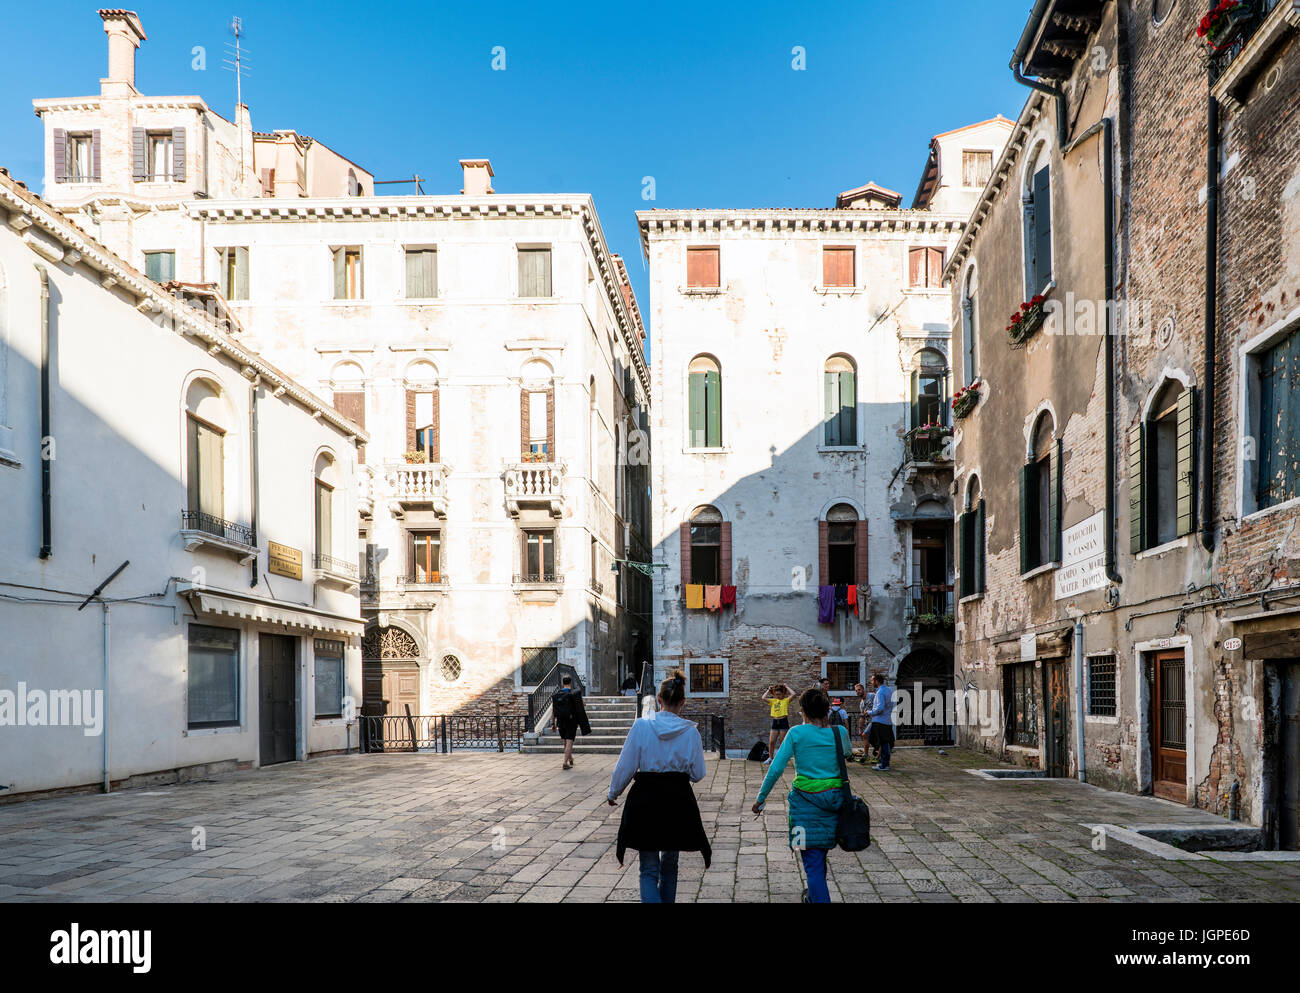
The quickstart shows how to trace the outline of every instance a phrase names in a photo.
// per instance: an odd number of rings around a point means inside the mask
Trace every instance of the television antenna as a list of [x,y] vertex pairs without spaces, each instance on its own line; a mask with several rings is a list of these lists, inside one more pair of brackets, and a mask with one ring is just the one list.
[[[236,83],[236,98],[235,119],[238,123],[240,110],[243,105],[242,94],[242,78],[245,73],[251,75],[251,67],[249,63],[249,53],[241,47],[244,33],[242,18],[235,15],[227,26],[234,36],[234,42],[225,42],[226,56],[223,60],[223,69],[234,72]],[[244,167],[244,149],[241,135],[240,146],[240,170],[242,175]]]

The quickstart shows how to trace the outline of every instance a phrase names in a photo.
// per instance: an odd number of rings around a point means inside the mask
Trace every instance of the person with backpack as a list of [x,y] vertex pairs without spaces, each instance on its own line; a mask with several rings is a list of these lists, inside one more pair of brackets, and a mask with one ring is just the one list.
[[711,863],[711,849],[691,784],[702,780],[706,770],[701,737],[696,723],[679,716],[686,699],[686,676],[676,670],[658,687],[658,711],[633,723],[611,777],[606,801],[611,807],[631,781],[632,787],[625,804],[617,837],[616,856],[622,866],[626,849],[639,851],[641,902],[646,903],[675,903],[680,851],[701,851],[707,869]]
[[552,731],[557,730],[564,744],[564,757],[562,769],[567,770],[573,767],[573,747],[578,729],[585,735],[591,735],[591,728],[584,706],[581,693],[573,688],[572,676],[565,674],[561,680],[561,687],[552,695]]
[[819,687],[803,693],[799,703],[806,722],[791,729],[770,767],[752,809],[755,814],[761,814],[766,800],[790,760],[794,759],[796,775],[788,796],[788,823],[790,847],[799,851],[805,872],[809,903],[830,903],[826,876],[828,851],[836,846],[839,812],[845,801],[845,784],[841,772],[841,756],[852,755],[852,744],[847,728],[832,727],[829,722],[829,700]]
[[848,713],[843,705],[843,701],[837,697],[830,700],[830,707],[828,715],[828,721],[831,726],[842,726],[847,728],[848,724]]

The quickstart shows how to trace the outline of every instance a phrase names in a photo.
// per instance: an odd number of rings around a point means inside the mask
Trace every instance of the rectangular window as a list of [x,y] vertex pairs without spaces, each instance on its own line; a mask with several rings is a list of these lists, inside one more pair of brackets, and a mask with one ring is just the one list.
[[332,514],[333,488],[317,478],[315,482],[315,518],[316,552],[318,556],[332,557]]
[[416,584],[435,584],[441,581],[440,559],[441,543],[439,531],[408,532],[408,573],[409,581]]
[[552,257],[550,248],[519,248],[518,253],[519,275],[519,297],[548,298],[552,296]]
[[520,685],[527,687],[531,687],[539,685],[558,662],[558,649],[554,647],[527,647],[522,649],[522,655],[520,671]]
[[920,289],[940,289],[942,285],[942,277],[945,261],[945,249],[938,247],[914,247],[908,249],[909,269],[909,287]]
[[361,300],[363,295],[362,274],[362,254],[360,246],[344,246],[332,249],[334,288],[334,300]]
[[173,179],[173,137],[171,131],[148,133],[146,140],[147,161],[146,166],[146,177],[149,181],[168,182]]
[[695,584],[710,585],[721,585],[721,536],[722,526],[718,524],[692,524],[690,528],[691,582]]
[[1112,655],[1091,657],[1088,661],[1088,713],[1093,716],[1113,717],[1117,715],[1116,684],[1116,658]]
[[687,287],[692,288],[720,288],[720,250],[716,247],[689,247],[687,251]]
[[[220,519],[224,518],[224,436],[222,432],[190,415],[188,419],[188,509],[191,514]],[[202,527],[202,521],[190,525],[194,527]]]
[[419,391],[414,394],[415,409],[414,413],[415,451],[423,453],[426,462],[438,462],[438,429],[436,419],[437,415],[435,394],[431,391]]
[[1258,356],[1260,425],[1257,500],[1258,510],[1264,510],[1300,496],[1300,401],[1296,397],[1296,384],[1300,382],[1300,331],[1294,331]]
[[544,457],[548,454],[549,430],[549,391],[533,391],[528,394],[528,425],[527,454]]
[[853,287],[855,283],[855,256],[854,249],[850,247],[823,247],[823,286],[828,287]]
[[[857,522],[834,523],[828,524],[828,585],[857,585],[858,581],[856,568],[857,560]],[[833,684],[838,688],[843,688],[838,684]]]
[[342,716],[345,683],[344,678],[344,646],[343,641],[314,639],[315,713],[317,719],[338,718]]
[[239,630],[193,624],[188,627],[187,704],[187,727],[191,729],[238,726],[239,686]]
[[993,161],[993,151],[979,151],[963,150],[962,156],[963,178],[963,187],[983,189],[991,176]]
[[71,134],[67,136],[66,149],[66,181],[71,182],[93,182],[94,178],[92,173],[93,165],[93,144],[91,134]]
[[406,298],[411,299],[431,299],[438,297],[437,276],[437,251],[431,248],[421,249],[408,248],[405,253],[406,271]]
[[692,696],[705,695],[720,695],[726,693],[726,663],[711,662],[690,662],[688,666],[689,676],[687,693]]
[[554,551],[554,530],[524,530],[524,572],[522,577],[524,582],[556,582]]
[[221,293],[228,300],[248,300],[249,258],[249,248],[240,246],[217,248],[218,264],[218,282]]
[[1004,665],[1004,706],[1007,743],[1033,748],[1038,747],[1038,725],[1039,721],[1037,699],[1034,689],[1035,666],[1033,662]]
[[150,251],[144,253],[146,277],[156,282],[165,282],[175,279],[175,251]]
[[855,684],[860,681],[860,665],[857,659],[823,659],[823,676],[830,681],[832,692],[851,693]]

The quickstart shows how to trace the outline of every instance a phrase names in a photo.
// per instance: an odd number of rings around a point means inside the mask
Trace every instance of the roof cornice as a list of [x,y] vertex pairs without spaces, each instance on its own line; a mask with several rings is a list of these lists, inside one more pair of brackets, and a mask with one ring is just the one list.
[[120,287],[138,299],[140,309],[164,315],[174,329],[203,343],[211,354],[222,353],[251,377],[260,377],[278,394],[282,392],[344,434],[364,442],[370,439],[366,432],[257,354],[245,348],[221,330],[216,321],[170,294],[85,233],[63,214],[24,189],[7,176],[0,176],[0,207],[12,214],[21,215],[76,256],[75,264],[83,264],[99,273],[106,288]]

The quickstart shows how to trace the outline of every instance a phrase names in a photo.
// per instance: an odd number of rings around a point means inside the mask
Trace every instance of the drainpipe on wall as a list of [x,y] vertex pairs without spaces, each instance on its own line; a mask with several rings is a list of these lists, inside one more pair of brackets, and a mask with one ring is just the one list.
[[1208,100],[1208,151],[1207,160],[1205,326],[1203,404],[1200,456],[1201,480],[1201,542],[1206,551],[1214,551],[1213,463],[1214,449],[1217,299],[1217,254],[1220,171],[1219,167],[1220,145],[1219,103],[1211,94]]
[[1037,1],[1010,62],[1010,67],[1017,82],[1054,98],[1056,107],[1058,142],[1059,147],[1063,149],[1067,143],[1068,127],[1063,89],[1025,77],[1022,72],[1024,60],[1045,16],[1051,0],[1037,0]]
[[42,530],[39,557],[47,560],[52,554],[52,460],[45,448],[51,436],[50,343],[50,303],[49,274],[45,266],[36,262],[35,267],[38,272],[41,284],[41,369],[40,373],[41,461],[41,490]]
[[1084,723],[1084,629],[1082,617],[1076,619],[1074,632],[1076,673],[1076,718],[1077,777],[1080,782],[1086,782],[1085,734]]
[[[258,514],[260,493],[258,463],[258,417],[257,400],[258,380],[256,377],[250,387],[249,413],[250,425],[251,500],[251,527],[253,532],[255,545],[260,542]],[[256,588],[259,582],[258,575],[260,560],[260,551],[253,559],[250,566],[250,588]]]
[[109,719],[110,721],[109,686],[111,629],[110,607],[107,602],[101,602],[103,617],[103,665],[102,682],[104,689],[104,695],[102,703],[102,730],[103,792],[107,794],[111,792]]
[[1115,585],[1123,583],[1116,567],[1117,522],[1116,503],[1116,397],[1115,368],[1116,358],[1115,335],[1118,329],[1112,327],[1116,260],[1114,150],[1114,121],[1110,116],[1102,120],[1104,149],[1104,201],[1105,246],[1104,273],[1106,298],[1104,338],[1105,356],[1105,458],[1106,464],[1105,497],[1107,520],[1105,540],[1105,572],[1108,580]]

